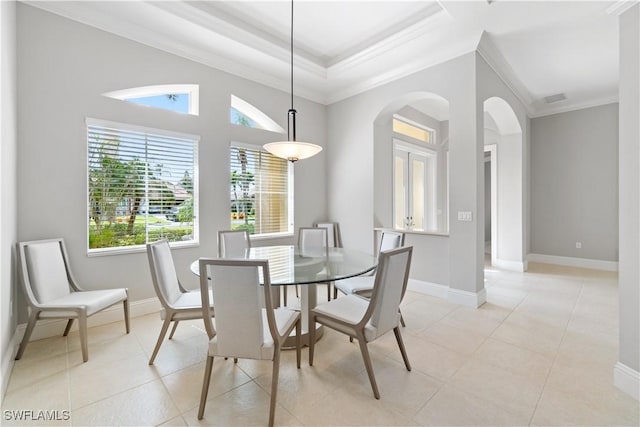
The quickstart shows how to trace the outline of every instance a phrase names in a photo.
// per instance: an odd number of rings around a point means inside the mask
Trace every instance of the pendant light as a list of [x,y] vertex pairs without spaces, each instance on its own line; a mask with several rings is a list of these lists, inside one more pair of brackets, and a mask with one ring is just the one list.
[[294,97],[293,92],[293,0],[291,2],[291,107],[288,111],[287,121],[288,125],[287,134],[288,132],[288,140],[268,143],[263,146],[265,150],[274,155],[292,162],[311,157],[323,150],[321,146],[312,143],[296,141],[296,111],[293,106],[293,101]]

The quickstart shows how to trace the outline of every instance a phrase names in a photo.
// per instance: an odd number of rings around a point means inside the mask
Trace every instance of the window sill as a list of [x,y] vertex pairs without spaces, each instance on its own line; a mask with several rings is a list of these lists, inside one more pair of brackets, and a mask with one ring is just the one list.
[[[123,255],[135,253],[139,253],[146,252],[146,245],[137,245],[135,246],[128,247],[106,248],[89,250],[87,253],[87,257],[96,257],[118,255]],[[189,242],[170,242],[170,247],[173,251],[173,249],[179,249],[188,248],[199,247],[199,241],[191,241]]]
[[390,231],[399,232],[407,234],[426,235],[444,237],[448,237],[450,236],[448,232],[429,231],[415,230],[402,229],[388,228],[374,228],[374,231],[378,232],[385,231]]

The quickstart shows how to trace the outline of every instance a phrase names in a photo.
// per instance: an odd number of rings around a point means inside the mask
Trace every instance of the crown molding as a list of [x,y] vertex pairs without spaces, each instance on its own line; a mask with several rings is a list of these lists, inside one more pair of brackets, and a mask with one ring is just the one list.
[[348,52],[329,61],[328,73],[332,74],[338,74],[371,61],[375,60],[389,51],[418,39],[433,30],[437,21],[445,17],[450,17],[450,14],[438,3],[435,3],[425,8],[418,17],[413,19],[413,24],[406,20],[390,29],[384,34],[370,39],[351,49],[351,53]]
[[540,108],[532,115],[529,116],[532,118],[538,118],[546,116],[569,112],[583,109],[596,107],[620,102],[619,98],[616,94],[615,96],[606,96],[578,103],[573,103],[556,107],[544,108]]
[[605,12],[610,15],[615,15],[620,16],[636,4],[640,4],[640,0],[620,0],[615,2],[607,8]]

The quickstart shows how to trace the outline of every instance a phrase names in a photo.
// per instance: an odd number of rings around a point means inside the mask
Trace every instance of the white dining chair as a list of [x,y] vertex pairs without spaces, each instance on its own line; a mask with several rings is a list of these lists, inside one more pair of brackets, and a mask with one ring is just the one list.
[[[341,280],[335,283],[335,289],[338,290],[344,294],[358,294],[366,297],[370,296],[373,287],[375,270],[370,273],[371,274]],[[383,231],[380,238],[379,253],[387,250],[394,249],[404,246],[405,234],[400,232]]]
[[[147,255],[154,289],[162,307],[160,315],[163,322],[159,336],[149,361],[149,365],[153,364],[161,346],[170,324],[174,322],[169,338],[172,339],[180,321],[186,320],[201,319],[203,315],[201,301],[200,290],[188,290],[183,287],[178,279],[168,240],[160,240],[155,242],[147,244]],[[214,316],[213,301],[211,298],[207,317]]]
[[[298,231],[298,248],[300,256],[315,257],[328,257],[328,246],[329,248],[328,232],[327,228],[321,227],[300,227]],[[284,292],[285,306],[286,304],[286,287],[284,287]],[[296,285],[296,295],[298,295],[298,289]],[[330,300],[330,291],[328,291],[329,298]],[[330,284],[325,283],[329,288]]]
[[246,230],[223,230],[218,232],[218,256],[222,258],[246,258],[246,250],[251,249],[251,242],[249,232]]
[[[407,371],[411,371],[411,367],[402,338],[399,327],[400,316],[399,307],[406,290],[412,253],[412,247],[404,247],[380,252],[371,297],[369,301],[353,293],[316,306],[311,312],[311,323],[316,322],[345,334],[358,341],[365,366],[375,398],[379,400],[380,396],[367,344],[393,330]],[[315,328],[311,328],[309,339],[309,366],[313,365],[315,342]]]
[[64,239],[53,239],[22,242],[17,243],[22,285],[27,301],[29,318],[27,326],[15,359],[21,359],[37,321],[41,319],[68,319],[63,336],[67,336],[75,319],[78,320],[79,332],[83,362],[87,362],[88,358],[87,318],[117,303],[123,303],[126,334],[130,333],[128,290],[124,288],[97,290],[84,290],[78,284],[71,271]]
[[[375,269],[368,275],[358,276],[342,280],[335,283],[335,290],[347,295],[350,294],[356,294],[366,298],[370,297],[373,288]],[[384,251],[401,247],[404,245],[405,238],[405,234],[400,232],[386,231],[382,231],[380,239],[379,253]],[[400,321],[402,326],[405,327],[405,321],[400,311]],[[338,296],[334,292],[334,298]]]
[[214,361],[214,357],[272,360],[271,396],[269,414],[269,427],[274,425],[281,347],[294,328],[296,329],[296,347],[297,367],[300,368],[301,348],[301,317],[300,312],[283,307],[275,308],[272,296],[268,260],[212,259],[201,258],[199,262],[200,272],[200,288],[202,299],[201,305],[206,308],[209,304],[209,289],[210,283],[216,303],[215,327],[210,317],[205,316],[205,326],[209,339],[209,344],[198,414],[198,420],[203,419]]
[[340,230],[339,223],[335,222],[318,222],[314,224],[314,227],[321,228],[326,228],[328,233],[327,237],[328,241],[328,247],[335,247],[339,248],[343,247],[342,242]]

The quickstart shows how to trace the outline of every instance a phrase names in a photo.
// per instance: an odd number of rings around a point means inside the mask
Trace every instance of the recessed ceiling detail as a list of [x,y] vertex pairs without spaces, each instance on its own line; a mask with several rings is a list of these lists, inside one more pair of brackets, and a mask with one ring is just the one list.
[[[318,102],[330,104],[467,53],[477,50],[519,98],[532,117],[617,101],[618,79],[618,11],[626,8],[631,1],[578,1],[568,2],[546,1],[494,1],[474,2],[413,0],[315,1],[296,1],[295,37],[296,95]],[[100,1],[73,2],[59,1],[25,2],[28,4],[283,91],[288,91],[289,37],[289,3],[284,1],[176,1],[155,2],[133,1],[120,2]],[[564,93],[566,101],[548,104],[544,99],[546,95]]]

